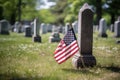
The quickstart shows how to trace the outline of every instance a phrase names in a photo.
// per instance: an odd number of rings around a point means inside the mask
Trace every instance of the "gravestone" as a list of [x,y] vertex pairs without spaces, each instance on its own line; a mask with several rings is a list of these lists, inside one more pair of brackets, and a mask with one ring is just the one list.
[[6,20],[1,20],[0,23],[0,34],[4,34],[9,35],[9,29],[10,25],[8,21]]
[[65,29],[65,35],[71,27],[69,25],[71,24],[67,23],[66,22]]
[[114,35],[116,38],[120,37],[120,21],[116,21],[114,25]]
[[76,22],[72,23],[73,28],[75,33],[78,33],[78,21],[74,21]]
[[30,26],[26,27],[25,28],[25,37],[32,37],[32,31]]
[[94,56],[93,57],[92,52],[93,36],[93,12],[90,7],[86,2],[82,7],[79,12],[78,21],[78,43],[80,48],[80,52],[74,55],[73,60],[72,58],[72,63],[74,67],[78,69],[78,68],[82,67],[80,68],[85,67],[94,67],[92,66],[96,65],[96,60]]
[[120,21],[120,17],[119,15],[117,20]]
[[63,26],[63,27],[62,31],[63,29],[62,34],[65,34],[65,26]]
[[30,23],[31,30],[32,36],[34,34],[34,21]]
[[52,28],[52,32],[58,32],[58,30],[56,25],[53,25]]
[[40,27],[40,33],[43,34],[47,33],[47,25],[44,23],[42,23]]
[[34,31],[33,38],[33,42],[41,42],[41,36],[39,35],[40,25],[38,18],[37,17],[34,21]]
[[52,25],[51,24],[47,24],[47,32],[52,32]]
[[14,32],[21,33],[22,31],[22,24],[20,22],[16,21],[14,27],[15,25]]
[[56,42],[60,42],[61,38],[60,39],[60,34],[57,32],[53,32],[51,36],[49,38],[49,43]]
[[63,28],[61,24],[58,28],[58,32],[61,33],[63,32]]
[[101,37],[107,37],[106,30],[107,30],[107,26],[106,22],[104,18],[102,18],[99,22],[99,32],[98,36]]
[[111,23],[110,28],[111,32],[114,32],[114,25],[112,24]]

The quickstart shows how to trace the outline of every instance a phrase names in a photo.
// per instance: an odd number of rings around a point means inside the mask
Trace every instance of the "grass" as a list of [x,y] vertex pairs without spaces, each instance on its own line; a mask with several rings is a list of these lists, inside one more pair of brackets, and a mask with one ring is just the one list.
[[[109,34],[108,38],[103,38],[97,37],[98,33],[96,32],[94,33],[93,44],[93,54],[96,58],[97,62],[97,65],[96,66],[92,68],[88,68],[79,70],[75,70],[72,65],[71,62],[72,57],[64,63],[60,65],[56,63],[53,57],[54,56],[53,53],[56,48],[58,44],[59,43],[49,43],[48,41],[50,34],[50,33],[45,34],[41,35],[42,39],[42,43],[36,43],[32,42],[32,38],[30,38],[24,37],[24,34],[22,33],[19,34],[10,32],[10,35],[0,35],[0,80],[120,80],[120,44],[116,44],[115,41],[120,39],[120,38],[113,38],[113,33],[112,33],[108,31],[107,33]],[[62,33],[61,36],[63,37]]]

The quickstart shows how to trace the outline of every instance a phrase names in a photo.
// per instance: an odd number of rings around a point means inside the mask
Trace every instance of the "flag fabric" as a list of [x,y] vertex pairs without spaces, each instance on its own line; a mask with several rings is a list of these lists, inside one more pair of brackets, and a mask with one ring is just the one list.
[[57,47],[54,53],[54,57],[56,61],[60,64],[64,62],[72,56],[79,51],[79,47],[77,41],[73,28],[69,29],[67,33],[64,37],[60,42]]

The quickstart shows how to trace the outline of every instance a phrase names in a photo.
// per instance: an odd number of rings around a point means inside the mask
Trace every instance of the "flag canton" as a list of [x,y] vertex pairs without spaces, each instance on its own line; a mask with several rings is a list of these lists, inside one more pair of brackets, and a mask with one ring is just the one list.
[[65,35],[63,39],[66,45],[72,44],[71,43],[75,40],[77,39],[75,37],[72,29],[71,29],[69,30],[68,31],[66,35]]

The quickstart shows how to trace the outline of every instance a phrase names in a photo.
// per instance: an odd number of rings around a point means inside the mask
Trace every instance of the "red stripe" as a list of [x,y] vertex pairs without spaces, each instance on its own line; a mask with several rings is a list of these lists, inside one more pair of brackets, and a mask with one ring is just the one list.
[[[66,47],[67,46],[62,46],[65,45],[64,41],[62,40],[58,46],[54,53],[55,54],[62,50],[62,49]],[[59,48],[61,49],[58,49]]]
[[[64,49],[66,46],[58,47],[55,52],[53,53],[56,54],[61,51],[61,50]],[[61,48],[61,49],[58,49],[58,48]],[[63,44],[64,45],[64,44]],[[58,50],[57,50],[58,49]]]
[[[79,46],[74,47],[76,48],[70,49],[70,51],[64,55],[59,59],[57,61],[61,60],[63,58],[69,54],[70,54],[70,52],[74,50]],[[63,53],[62,52],[62,54],[63,54]],[[58,57],[58,56],[57,55],[57,57]]]
[[56,57],[56,59],[59,58],[57,61],[61,59],[70,54],[72,54],[70,53],[78,47],[76,46],[75,48],[71,49],[70,50],[70,51],[65,54],[63,54],[63,55],[59,57],[60,56]]
[[[66,51],[70,49],[70,47],[74,46],[75,45],[77,44],[75,42],[74,44],[70,45],[66,50],[55,57],[53,58],[55,58],[61,55],[66,52]],[[55,54],[57,54],[56,52]],[[60,51],[59,50],[59,52],[60,52]]]
[[[70,48],[72,46],[77,43],[77,42],[73,44],[68,47],[64,52]],[[57,52],[55,52],[56,55],[59,51],[60,53],[60,50]],[[66,47],[65,45],[64,49]],[[63,48],[62,47],[62,49],[63,49]]]
[[75,52],[62,61],[60,62],[56,61],[60,64],[64,62],[76,53],[79,49],[78,48]]

